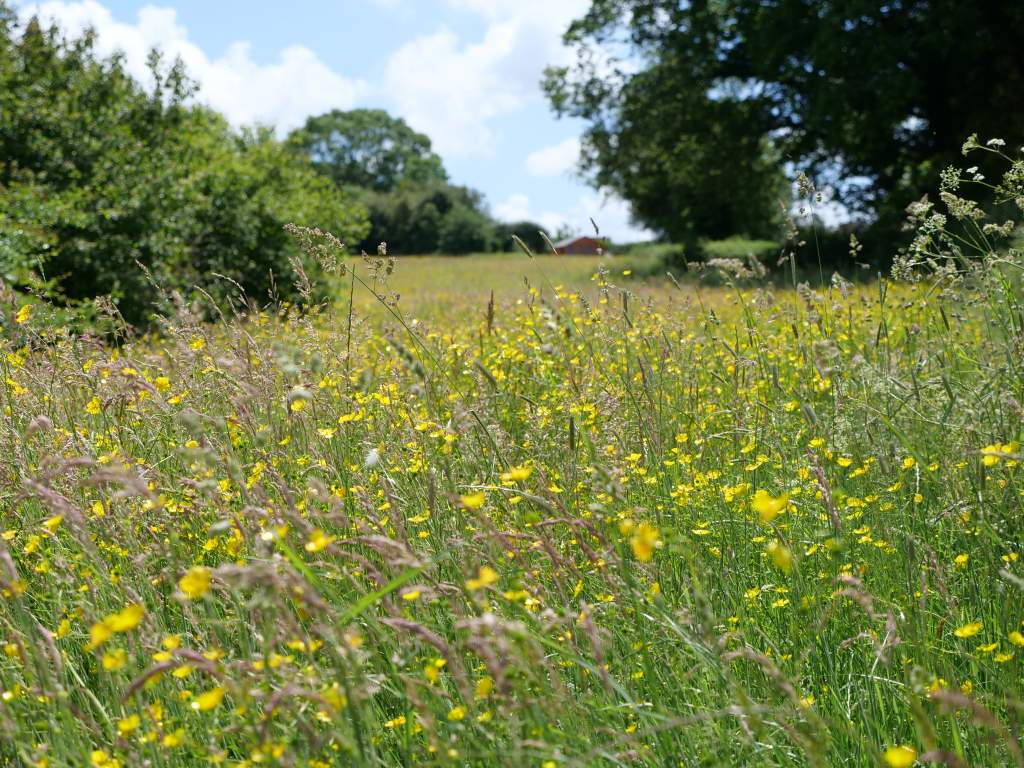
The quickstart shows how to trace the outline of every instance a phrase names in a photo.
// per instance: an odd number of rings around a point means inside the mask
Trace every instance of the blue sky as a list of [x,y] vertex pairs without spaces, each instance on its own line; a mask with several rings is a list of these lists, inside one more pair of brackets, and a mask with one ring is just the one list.
[[75,34],[90,25],[97,29],[101,51],[123,50],[129,69],[145,79],[145,55],[154,45],[172,56],[180,55],[201,87],[199,98],[225,113],[234,124],[269,123],[286,132],[307,117],[333,108],[382,107],[431,137],[453,180],[484,191],[494,215],[507,220],[530,217],[553,229],[563,223],[580,232],[589,230],[592,216],[605,234],[621,240],[648,236],[630,223],[627,205],[583,184],[572,173],[582,126],[577,120],[555,120],[538,85],[545,65],[570,60],[559,38],[569,22],[585,11],[588,0],[294,0],[290,3],[255,0],[53,0],[22,2],[14,4],[23,15],[38,12]]

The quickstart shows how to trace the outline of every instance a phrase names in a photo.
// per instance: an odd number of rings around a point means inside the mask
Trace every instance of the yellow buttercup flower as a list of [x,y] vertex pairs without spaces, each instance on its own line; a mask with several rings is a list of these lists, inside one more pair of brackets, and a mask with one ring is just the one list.
[[304,546],[305,550],[311,553],[316,553],[325,549],[336,540],[336,537],[329,535],[319,529],[314,530],[309,539]]
[[487,675],[476,682],[475,689],[475,698],[478,700],[485,698],[493,691],[494,685],[493,679]]
[[889,768],[908,768],[913,765],[917,758],[917,752],[913,748],[903,745],[888,747],[883,754],[883,759]]
[[137,729],[141,723],[141,717],[137,714],[133,714],[121,720],[120,719],[117,725],[118,734],[123,738],[129,735]]
[[466,581],[467,588],[472,591],[478,590],[495,583],[499,580],[497,572],[489,566],[484,565],[479,568],[477,577]]
[[91,638],[86,647],[87,650],[93,650],[97,648],[115,634],[129,631],[137,627],[145,614],[145,609],[141,605],[133,604],[118,612],[107,616],[101,621],[92,626],[90,632]]
[[751,501],[751,505],[755,512],[757,512],[762,522],[768,523],[775,519],[788,505],[790,498],[788,494],[783,494],[777,497],[772,496],[762,489],[759,489],[754,495]]
[[179,581],[178,586],[187,599],[197,599],[202,597],[209,591],[212,577],[212,573],[209,568],[202,566],[192,566]]
[[983,622],[973,622],[960,626],[954,630],[954,635],[959,638],[969,638],[978,634],[983,627]]
[[218,686],[196,697],[191,703],[192,709],[196,711],[207,711],[217,708],[222,702],[225,694],[225,690],[222,686]]
[[631,540],[631,546],[635,557],[642,562],[649,562],[653,557],[654,550],[661,546],[660,533],[657,528],[644,521],[636,527]]
[[794,559],[790,549],[778,541],[770,541],[766,548],[766,551],[774,566],[787,575],[793,570]]
[[116,633],[126,632],[138,626],[145,614],[145,610],[143,606],[138,604],[134,604],[127,607],[121,611],[106,618],[104,621],[109,622],[111,629]]
[[525,466],[514,466],[509,468],[507,472],[501,474],[502,481],[509,482],[515,482],[528,479],[532,473],[532,468]]
[[184,743],[185,737],[185,732],[183,728],[179,728],[164,735],[161,741],[162,746],[169,748],[174,748],[179,746]]
[[471,494],[460,496],[460,500],[463,506],[469,509],[474,510],[481,508],[484,504],[486,500],[486,494],[482,491],[471,493]]
[[101,661],[102,666],[105,670],[112,671],[120,669],[125,665],[127,658],[127,653],[121,649],[104,652]]
[[982,459],[983,466],[989,467],[994,466],[1004,459],[1016,456],[1020,451],[1021,445],[1016,441],[1012,441],[1004,444],[996,443],[985,446],[981,449]]

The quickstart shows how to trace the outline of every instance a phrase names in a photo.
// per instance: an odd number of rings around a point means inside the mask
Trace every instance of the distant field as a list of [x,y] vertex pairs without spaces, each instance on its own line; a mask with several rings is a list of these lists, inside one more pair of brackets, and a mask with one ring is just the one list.
[[[585,291],[594,284],[594,277],[602,265],[607,269],[611,282],[619,282],[631,276],[622,274],[648,263],[649,259],[633,257],[585,256],[540,256],[532,259],[520,254],[483,254],[460,257],[444,256],[398,257],[393,273],[377,285],[380,294],[397,293],[404,313],[410,317],[435,318],[446,317],[456,305],[464,310],[479,307],[483,312],[493,291],[496,305],[501,306],[528,297],[527,285],[542,288],[550,285]],[[363,291],[358,291],[355,304],[363,311],[373,311],[374,298]],[[357,263],[361,275],[366,271]]]

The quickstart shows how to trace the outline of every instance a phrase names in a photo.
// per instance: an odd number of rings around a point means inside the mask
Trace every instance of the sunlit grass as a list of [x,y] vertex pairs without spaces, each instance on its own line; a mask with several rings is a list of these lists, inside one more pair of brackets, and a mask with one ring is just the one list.
[[879,284],[794,291],[725,287],[702,291],[624,275],[624,261],[517,257],[399,259],[391,276],[351,259],[336,305],[311,314],[261,314],[209,324],[180,316],[157,337],[113,348],[51,327],[45,305],[12,313],[1,361],[0,547],[0,755],[12,765],[83,766],[591,765],[909,765],[917,758],[997,766],[1017,760],[1024,608],[1021,598],[1020,359],[1011,356],[1015,321],[977,291]]
[[[637,265],[647,266],[649,259],[602,256],[565,256],[541,255],[531,259],[520,253],[484,254],[459,257],[434,256],[402,257],[397,260],[397,268],[386,284],[388,293],[397,294],[405,314],[412,318],[451,319],[465,312],[485,313],[492,295],[497,306],[509,305],[524,299],[530,286],[541,287],[548,283],[573,287],[597,295],[593,279],[602,266],[621,281],[625,271],[630,278]],[[382,308],[371,292],[364,291],[355,295],[356,305],[364,314],[378,315]]]

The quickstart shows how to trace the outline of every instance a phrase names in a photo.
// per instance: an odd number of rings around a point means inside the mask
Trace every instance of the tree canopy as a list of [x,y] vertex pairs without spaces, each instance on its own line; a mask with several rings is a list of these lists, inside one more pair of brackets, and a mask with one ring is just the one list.
[[560,239],[561,233],[548,232],[545,227],[536,222],[525,220],[499,225],[498,231],[501,242],[505,244],[505,248],[512,247],[506,244],[514,242],[513,236],[518,238],[535,254],[545,254],[549,252],[549,247],[543,238],[547,237],[550,240]]
[[[778,169],[788,163],[835,189],[843,203],[890,229],[910,200],[935,184],[940,171],[956,157],[967,135],[999,136],[1015,144],[1024,138],[1020,117],[1024,108],[1024,4],[996,2],[962,3],[951,0],[901,0],[897,2],[790,0],[722,0],[681,3],[676,0],[592,0],[588,12],[570,25],[564,39],[578,54],[574,65],[548,69],[545,85],[555,111],[587,120],[582,167],[595,183],[612,187],[630,202],[643,223],[669,234],[722,234],[724,229],[755,234],[769,219],[767,201],[778,193]],[[748,199],[751,226],[741,204]]]
[[[330,229],[344,240],[359,241],[369,229],[365,210],[316,172],[307,160],[263,131],[234,132],[217,112],[187,103],[193,87],[180,64],[166,68],[155,54],[150,61],[156,87],[147,91],[126,72],[119,57],[97,57],[91,33],[73,42],[33,21],[20,28],[13,14],[0,3],[0,278],[20,287],[44,278],[53,298],[69,304],[100,295],[110,295],[129,323],[144,324],[164,291],[177,290],[188,297],[196,287],[217,298],[242,288],[251,300],[264,301],[271,289],[286,298],[292,287],[290,260],[299,256],[282,226],[293,220]],[[305,267],[315,275],[315,263]]]
[[509,249],[513,247],[510,237],[501,240],[498,225],[486,211],[482,195],[469,188],[438,182],[427,184],[405,184],[392,192],[370,192],[360,196],[369,211],[371,228],[361,247],[370,252],[379,242],[387,242],[389,253],[400,255],[412,255],[438,253],[453,255]]
[[430,138],[410,128],[403,119],[393,117],[383,110],[356,109],[349,111],[336,110],[308,118],[304,126],[291,134],[290,140],[307,153],[316,168],[340,186],[350,186],[379,191],[391,191],[403,183],[447,182],[447,176],[439,156],[432,151]]
[[[451,255],[513,249],[512,229],[491,217],[482,194],[470,188],[450,183],[440,157],[434,152],[429,138],[411,129],[404,121],[381,110],[356,109],[348,112],[336,110],[309,118],[303,127],[292,132],[287,141],[307,155],[314,167],[324,176],[359,199],[369,211],[370,230],[357,246],[372,253],[381,242],[387,242],[389,253],[403,255],[441,253]],[[539,225],[533,225],[531,240],[538,241]]]

